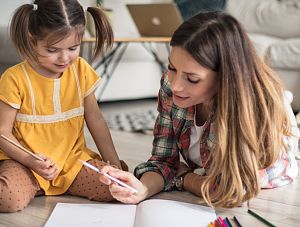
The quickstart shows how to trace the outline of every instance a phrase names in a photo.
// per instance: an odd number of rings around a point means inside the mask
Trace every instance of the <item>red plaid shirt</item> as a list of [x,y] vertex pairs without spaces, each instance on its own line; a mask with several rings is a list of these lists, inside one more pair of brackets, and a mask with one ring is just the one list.
[[[152,171],[162,174],[165,182],[164,189],[166,191],[172,189],[172,181],[176,173],[176,171],[180,163],[180,153],[190,168],[194,169],[199,167],[189,159],[188,152],[190,144],[191,128],[194,124],[195,107],[181,108],[175,105],[172,100],[172,94],[167,75],[166,73],[162,78],[161,83],[161,88],[159,92],[158,105],[158,110],[159,114],[156,120],[153,134],[154,136],[152,154],[151,158],[146,162],[141,164],[136,167],[134,173],[136,177],[140,178],[145,172]],[[298,169],[295,159],[291,151],[293,146],[289,146],[290,138],[287,138],[288,153],[282,152],[280,157],[273,166],[260,171],[261,182],[261,187],[264,188],[276,187],[290,183],[297,173]],[[210,152],[213,151],[214,132],[214,128],[209,119],[203,126],[203,133],[200,142],[200,155],[203,166],[206,170],[209,169],[210,163],[208,159]],[[291,174],[287,174],[291,169],[293,170]]]

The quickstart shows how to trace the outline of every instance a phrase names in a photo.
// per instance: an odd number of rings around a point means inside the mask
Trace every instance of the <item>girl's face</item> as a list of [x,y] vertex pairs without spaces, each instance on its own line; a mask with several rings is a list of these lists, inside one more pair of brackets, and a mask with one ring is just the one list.
[[197,62],[193,58],[187,51],[180,47],[175,47],[172,48],[169,59],[168,73],[168,77],[170,82],[171,88],[173,95],[173,102],[178,106],[184,108],[192,106],[210,101],[217,91],[217,73],[202,66]]
[[78,41],[78,37],[75,31],[60,41],[54,44],[49,46],[47,39],[43,40],[38,40],[35,45],[38,56],[39,63],[36,65],[34,65],[35,70],[39,73],[47,77],[52,78],[59,78],[63,72],[67,69],[68,65],[73,63],[74,60],[79,56],[80,46],[80,41]]

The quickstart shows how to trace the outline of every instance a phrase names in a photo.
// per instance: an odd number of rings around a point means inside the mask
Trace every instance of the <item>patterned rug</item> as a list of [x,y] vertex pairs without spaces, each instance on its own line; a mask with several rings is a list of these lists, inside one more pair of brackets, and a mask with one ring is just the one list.
[[153,108],[153,109],[129,111],[129,112],[118,113],[114,112],[110,113],[105,113],[103,114],[108,126],[111,130],[115,130],[133,132],[147,133],[151,132],[151,134],[154,127],[155,120],[157,116],[157,112],[156,108]]

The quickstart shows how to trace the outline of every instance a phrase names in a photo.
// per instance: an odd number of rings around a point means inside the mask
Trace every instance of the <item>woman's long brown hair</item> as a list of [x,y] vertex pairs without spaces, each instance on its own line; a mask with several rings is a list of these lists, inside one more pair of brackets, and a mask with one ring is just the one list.
[[[10,30],[11,37],[21,57],[36,61],[37,61],[38,57],[33,46],[37,40],[42,40],[46,39],[50,45],[60,41],[69,35],[71,31],[76,31],[79,43],[81,41],[84,34],[86,23],[85,13],[82,7],[77,0],[35,0],[34,4],[38,5],[35,11],[32,4],[25,4],[19,7],[15,12],[11,21]],[[95,22],[96,38],[95,49],[93,58],[94,60],[104,47],[111,47],[113,43],[113,32],[109,22],[103,11],[96,7],[88,7],[87,10],[92,16]]]
[[290,126],[287,114],[284,107],[283,96],[283,87],[281,82],[268,66],[262,62],[256,53],[244,29],[236,19],[224,12],[209,12],[198,14],[182,24],[175,32],[171,41],[171,46],[179,46],[183,48],[201,65],[218,73],[218,90],[214,102],[216,107],[214,115],[215,139],[214,149],[211,153],[211,166],[201,187],[202,196],[210,206],[219,207],[234,207],[256,196],[260,190],[258,170],[270,166],[278,159],[280,151],[285,148],[283,141],[283,135],[290,135]]

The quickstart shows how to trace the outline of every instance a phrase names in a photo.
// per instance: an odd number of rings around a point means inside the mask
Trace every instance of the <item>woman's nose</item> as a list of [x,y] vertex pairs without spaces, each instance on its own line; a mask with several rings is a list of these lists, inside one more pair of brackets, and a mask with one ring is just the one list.
[[184,89],[183,82],[181,76],[182,75],[177,75],[179,74],[175,75],[170,81],[171,89],[173,92],[179,92],[183,90]]

